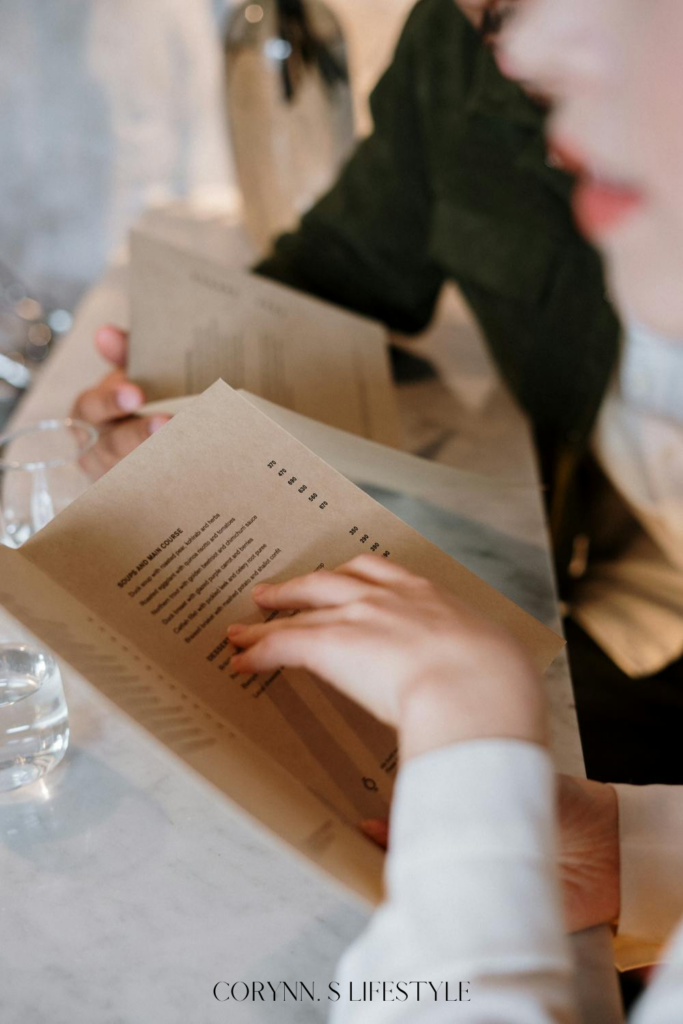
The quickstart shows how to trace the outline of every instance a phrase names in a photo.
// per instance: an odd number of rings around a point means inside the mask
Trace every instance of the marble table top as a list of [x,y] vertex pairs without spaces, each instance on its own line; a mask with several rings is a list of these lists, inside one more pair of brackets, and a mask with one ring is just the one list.
[[[334,885],[264,839],[262,831],[66,666],[62,666],[71,720],[71,747],[62,765],[42,781],[12,794],[0,795],[0,1019],[8,1024],[49,1020],[51,1024],[199,1024],[216,1021],[324,1021],[325,1002],[219,1003],[212,996],[216,982],[259,979],[315,982],[321,990],[335,977],[335,961],[367,921],[367,911]],[[526,422],[498,380],[462,302],[451,293],[430,335],[416,342],[416,350],[434,359],[440,379],[401,387],[400,401],[409,449],[462,470],[453,506],[461,509],[454,552],[467,565],[552,626],[560,628],[533,447]],[[15,416],[17,423],[66,413],[76,392],[99,377],[104,366],[92,347],[93,330],[104,322],[127,323],[126,268],[121,262],[84,298],[74,327]],[[148,215],[148,229],[233,264],[247,264],[251,249],[231,215],[209,217],[178,207]],[[606,1024],[615,1018],[605,935],[584,936],[574,943],[584,973],[579,987],[586,1009],[584,1019]],[[581,774],[582,762],[566,659],[559,657],[548,676],[556,759],[559,769]],[[23,629],[0,609],[0,640],[22,637]]]

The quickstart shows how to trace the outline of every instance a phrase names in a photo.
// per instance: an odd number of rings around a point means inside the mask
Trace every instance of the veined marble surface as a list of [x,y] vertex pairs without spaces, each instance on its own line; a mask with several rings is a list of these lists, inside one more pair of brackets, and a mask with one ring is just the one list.
[[[0,1020],[5,1024],[203,1024],[207,1022],[319,1022],[325,1019],[327,984],[335,979],[335,962],[366,921],[366,912],[320,875],[263,836],[263,832],[74,673],[64,669],[73,743],[62,765],[43,781],[14,794],[0,795]],[[449,465],[460,466],[459,493],[416,502],[376,486],[376,494],[446,545],[467,564],[552,625],[559,625],[533,450],[526,424],[476,348],[476,334],[452,298],[448,315],[419,346],[435,355],[443,380],[407,387],[400,396],[411,449],[427,450]],[[94,328],[105,322],[126,322],[125,268],[117,267],[84,300],[75,327],[20,410],[21,421],[66,413],[75,392],[100,375],[103,366],[90,345]],[[155,215],[157,228],[234,262],[247,258],[237,229],[223,221],[183,216],[176,210],[172,216]],[[566,661],[560,657],[549,676],[558,764],[568,772],[582,769]],[[218,1003],[212,995],[217,981],[316,982],[321,1002]],[[0,640],[20,637],[21,629],[0,611]],[[459,380],[461,394],[449,384],[461,365]],[[607,1024],[607,1014],[593,1018]]]

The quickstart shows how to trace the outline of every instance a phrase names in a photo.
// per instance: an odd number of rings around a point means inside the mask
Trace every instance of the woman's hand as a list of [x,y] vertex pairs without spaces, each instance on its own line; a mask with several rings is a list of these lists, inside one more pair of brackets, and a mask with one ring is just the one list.
[[171,417],[161,414],[146,418],[137,414],[145,401],[142,389],[128,380],[126,374],[128,355],[128,333],[112,326],[104,326],[95,333],[95,345],[100,355],[112,365],[112,370],[95,385],[78,395],[71,411],[73,417],[88,422],[99,429],[98,443],[87,453],[82,462],[83,468],[92,479],[98,479],[168,421]]
[[558,861],[567,928],[571,932],[579,931],[599,924],[616,922],[620,909],[620,862],[618,804],[616,790],[610,785],[562,775],[558,779],[559,846]]
[[[561,884],[567,932],[577,932],[602,924],[613,924],[618,920],[620,909],[620,858],[618,801],[615,789],[610,785],[559,774],[557,778],[558,821],[558,873]],[[385,850],[389,842],[389,822],[381,819],[369,819],[360,824],[361,831]]]
[[403,759],[434,748],[461,741],[485,738],[512,738],[543,744],[547,741],[546,707],[540,679],[521,648],[502,630],[477,616],[448,592],[377,556],[360,556],[333,572],[321,571],[279,584],[257,586],[251,594],[260,609],[299,613],[282,616],[266,624],[231,626],[227,636],[242,652],[232,657],[232,667],[240,673],[271,671],[281,666],[303,668],[327,680],[383,721],[400,729]]

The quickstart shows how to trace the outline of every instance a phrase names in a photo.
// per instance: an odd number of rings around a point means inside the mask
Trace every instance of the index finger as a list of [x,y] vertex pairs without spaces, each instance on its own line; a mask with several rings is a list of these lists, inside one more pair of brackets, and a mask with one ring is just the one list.
[[315,572],[280,583],[259,585],[252,590],[252,598],[261,608],[299,610],[332,607],[363,599],[369,588],[367,583],[361,580],[341,573],[320,570]]

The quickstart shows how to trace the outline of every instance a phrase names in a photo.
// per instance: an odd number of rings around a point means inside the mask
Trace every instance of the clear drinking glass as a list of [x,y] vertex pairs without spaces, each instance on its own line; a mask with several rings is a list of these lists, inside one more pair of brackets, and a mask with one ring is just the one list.
[[19,547],[87,488],[89,481],[79,462],[98,440],[98,431],[87,423],[68,418],[46,420],[22,427],[0,436],[0,542],[15,548]]
[[65,755],[69,740],[68,713],[59,669],[53,657],[45,652],[26,644],[4,643],[0,645],[0,792],[11,790],[36,781],[57,765]]
[[[21,427],[0,436],[0,542],[17,549],[85,490],[89,482],[80,462],[97,441],[98,433],[94,427],[73,419],[52,419]],[[68,712],[59,669],[53,657],[48,653],[24,643],[0,643],[0,792],[14,789],[36,781],[61,761],[67,750],[69,738]]]

